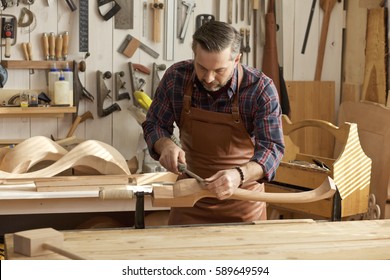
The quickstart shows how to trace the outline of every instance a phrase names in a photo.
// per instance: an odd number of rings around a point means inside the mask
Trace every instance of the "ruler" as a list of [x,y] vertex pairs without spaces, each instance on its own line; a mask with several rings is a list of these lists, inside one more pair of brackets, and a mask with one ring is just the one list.
[[89,40],[88,39],[89,33],[88,28],[89,30],[89,22],[88,17],[89,19],[88,12],[88,0],[80,0],[79,3],[79,52],[88,52],[88,44]]

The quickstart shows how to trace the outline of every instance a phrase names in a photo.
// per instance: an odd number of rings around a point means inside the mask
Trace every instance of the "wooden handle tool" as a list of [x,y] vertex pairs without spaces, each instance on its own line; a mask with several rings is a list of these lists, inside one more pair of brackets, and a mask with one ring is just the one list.
[[57,253],[70,259],[79,260],[85,260],[85,258],[74,253],[66,250],[62,248],[64,237],[62,233],[51,228],[44,228],[40,229],[37,229],[18,232],[14,234],[14,252],[22,254],[31,257],[49,254],[53,252]]
[[55,60],[55,51],[56,37],[54,33],[55,32],[51,32],[48,37],[49,56],[50,61],[51,60]]
[[321,79],[325,50],[329,24],[331,13],[335,5],[337,0],[320,0],[320,6],[323,11],[324,11],[324,15],[322,24],[321,33],[318,52],[317,59],[317,61],[315,73],[315,81],[320,81]]
[[67,60],[68,54],[69,38],[69,32],[65,31],[63,35],[62,38],[63,36],[62,52],[62,56],[63,60]]
[[29,55],[27,49],[27,43],[22,43],[21,46],[22,46],[22,50],[24,55],[25,60],[28,60],[26,61],[30,60]]
[[62,53],[63,43],[63,39],[62,34],[60,34],[56,37],[55,48],[55,54],[56,60],[62,60]]
[[41,40],[42,45],[42,49],[44,57],[45,60],[49,60],[50,59],[49,48],[49,42],[47,33],[43,33]]

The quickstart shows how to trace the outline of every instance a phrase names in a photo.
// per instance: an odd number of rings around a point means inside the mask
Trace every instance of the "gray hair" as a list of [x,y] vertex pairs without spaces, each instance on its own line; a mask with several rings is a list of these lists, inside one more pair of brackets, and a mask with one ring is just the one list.
[[211,21],[202,25],[193,35],[192,50],[195,52],[197,46],[200,45],[202,49],[206,50],[210,52],[220,52],[224,50],[229,47],[231,48],[231,58],[232,60],[239,54],[240,50],[241,40],[241,36],[237,30],[227,23],[219,21]]

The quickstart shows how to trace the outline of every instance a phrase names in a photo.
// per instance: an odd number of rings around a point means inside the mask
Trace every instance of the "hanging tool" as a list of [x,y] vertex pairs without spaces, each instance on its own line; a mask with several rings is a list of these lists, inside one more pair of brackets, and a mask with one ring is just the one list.
[[41,40],[43,53],[44,57],[45,60],[49,60],[50,59],[49,50],[49,44],[48,37],[47,33],[43,33]]
[[238,1],[240,0],[235,0],[235,23],[238,23],[238,16],[239,6]]
[[316,0],[312,0],[312,3],[311,8],[307,25],[306,29],[305,34],[303,45],[301,50],[301,54],[304,54],[305,52],[307,42],[311,26],[313,16],[315,9],[316,4]]
[[254,2],[258,2],[258,0],[248,0],[248,14],[247,19],[248,25],[251,25],[251,21],[253,9]]
[[328,30],[331,13],[335,5],[337,0],[320,0],[320,6],[324,13],[321,31],[319,46],[318,51],[316,68],[315,75],[315,81],[320,81],[321,79],[323,64],[324,57],[326,44]]
[[157,59],[160,55],[152,49],[141,42],[140,41],[129,34],[128,34],[123,42],[117,51],[121,53],[130,58],[132,57],[135,51],[139,48],[141,49],[153,57]]
[[153,99],[156,91],[159,84],[160,80],[158,73],[158,71],[163,71],[166,69],[166,65],[164,64],[159,64],[153,63],[152,78],[152,87],[151,98]]
[[79,52],[88,52],[89,50],[89,38],[88,40],[89,32],[89,13],[88,0],[79,0]]
[[152,38],[154,42],[161,42],[161,24],[160,20],[161,16],[161,11],[164,7],[164,4],[158,1],[159,0],[154,0],[154,2],[150,4],[150,6],[153,10],[153,38]]
[[89,111],[86,112],[80,116],[77,116],[75,120],[73,121],[72,125],[69,130],[66,137],[68,138],[69,137],[73,136],[74,133],[79,124],[87,120],[88,119],[94,119],[92,113]]
[[127,91],[125,92],[120,93],[121,90],[126,90],[125,85],[126,83],[121,80],[123,79],[120,79],[124,77],[124,72],[122,71],[120,72],[116,72],[115,75],[115,100],[119,101],[120,100],[126,99],[130,100],[130,95]]
[[[121,8],[119,4],[114,0],[97,0],[98,7],[98,11],[102,18],[106,21],[107,21],[110,19],[119,12]],[[103,6],[108,7],[106,6],[110,6],[107,4],[110,4],[111,9],[106,12],[103,12],[101,8]]]
[[240,53],[242,54],[240,58],[240,62],[242,62],[243,58],[243,54],[245,51],[245,46],[244,42],[245,38],[245,28],[241,27],[243,28],[240,28],[241,43],[240,44]]
[[233,23],[233,0],[228,0],[228,12],[227,10],[228,14],[227,17],[228,19],[228,23],[231,24]]
[[8,74],[7,69],[0,64],[0,88],[3,88],[6,83],[8,78]]
[[63,39],[62,34],[58,34],[60,35],[57,35],[55,45],[55,56],[56,60],[62,60],[62,55]]
[[177,25],[175,24],[176,20],[177,12],[177,1],[175,0],[165,0],[165,6],[164,13],[165,11],[164,17],[169,20],[165,20],[164,31],[164,59],[167,60],[174,60],[175,50],[176,37],[175,35],[177,31],[176,29]]
[[[79,104],[79,103],[82,98],[86,98],[88,101],[93,102],[94,100],[94,96],[88,92],[88,91],[82,84],[79,77],[79,71],[84,72],[85,70],[85,61],[81,61],[84,63],[77,63],[74,59],[73,64],[73,89],[74,105],[76,108],[76,112],[73,116],[73,121],[78,116]],[[82,68],[80,65],[84,65]]]
[[65,31],[62,36],[63,40],[62,47],[62,57],[64,61],[66,61],[68,56],[69,37],[69,32],[67,31]]
[[[34,15],[30,10],[25,7],[23,7],[20,12],[20,15],[18,21],[18,27],[27,27],[31,25],[34,20]],[[27,16],[27,20],[26,18]]]
[[17,35],[16,24],[16,17],[12,15],[0,14],[1,20],[1,38],[5,40],[5,44],[2,44],[2,46],[5,46],[5,57],[7,58],[11,57],[11,46],[16,44],[16,40]]
[[[253,67],[257,68],[257,30],[258,32],[257,25],[258,25],[257,18],[257,12],[259,8],[259,0],[248,0],[252,3],[253,15],[253,63]],[[250,10],[249,14],[252,14],[252,10]]]
[[77,10],[77,7],[73,1],[74,0],[65,0],[68,6],[72,13],[73,12]]
[[115,18],[114,28],[117,29],[133,29],[134,21],[134,0],[116,0],[116,1],[121,8],[115,15],[114,20]]
[[251,50],[250,45],[250,28],[246,28],[245,38],[246,42],[245,50],[246,56],[246,61],[249,66],[249,54]]
[[[241,7],[240,20],[243,21],[244,21],[245,17],[245,0],[241,0],[241,4],[240,7],[241,5],[240,9]],[[235,0],[237,1],[239,0]],[[250,1],[252,0],[248,0]]]
[[196,16],[196,29],[197,29],[204,24],[211,21],[214,21],[215,19],[214,15],[208,14],[201,14]]
[[185,21],[180,34],[179,38],[182,43],[184,42],[185,37],[188,27],[190,20],[191,14],[192,14],[194,9],[196,6],[196,4],[194,0],[185,0],[187,1],[182,1],[182,4],[187,7]]
[[55,60],[55,51],[56,37],[54,32],[50,32],[49,36],[48,37],[49,54],[49,59],[51,60]]
[[145,37],[146,36],[147,22],[147,12],[148,8],[147,1],[144,1],[143,4],[143,11],[142,28],[142,37]]
[[220,0],[215,0],[215,10],[216,18],[219,22],[221,20],[220,17]]
[[105,99],[107,98],[111,98],[110,93],[111,92],[107,87],[104,81],[106,79],[112,78],[111,77],[111,72],[107,71],[103,74],[99,69],[96,73],[97,83],[97,106],[98,116],[100,117],[104,117],[116,111],[121,111],[121,110],[120,106],[116,103],[111,104],[108,108],[103,108]]
[[[29,61],[33,60],[32,51],[32,45],[29,41],[28,43],[23,43],[21,44],[25,60],[28,61]],[[30,69],[30,74],[34,74],[34,69]]]

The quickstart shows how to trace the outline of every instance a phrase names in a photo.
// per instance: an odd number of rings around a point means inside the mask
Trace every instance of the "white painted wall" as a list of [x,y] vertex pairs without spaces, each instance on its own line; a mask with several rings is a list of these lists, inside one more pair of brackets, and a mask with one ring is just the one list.
[[[130,89],[128,62],[139,63],[151,68],[153,63],[170,65],[176,61],[192,58],[191,43],[191,36],[195,28],[195,16],[201,14],[216,14],[220,9],[220,19],[227,22],[227,0],[196,0],[195,12],[192,16],[185,41],[181,43],[176,38],[175,49],[175,57],[173,61],[164,60],[164,44],[152,42],[152,9],[147,10],[147,30],[143,36],[143,1],[134,0],[134,28],[130,30],[122,30],[114,29],[114,20],[104,21],[98,13],[97,1],[89,1],[89,50],[91,55],[86,60],[87,69],[85,73],[80,73],[80,79],[85,86],[95,97],[95,102],[80,101],[79,115],[88,110],[94,114],[94,121],[88,120],[77,128],[75,136],[85,139],[95,139],[111,144],[121,152],[126,159],[130,159],[137,153],[141,131],[140,127],[127,109],[130,101],[126,100],[116,101],[106,100],[104,108],[117,101],[123,110],[102,118],[97,117],[96,86],[96,71],[111,71],[114,77],[115,72],[124,71],[125,88]],[[280,28],[279,54],[280,62],[283,66],[286,80],[313,80],[322,16],[318,0],[305,55],[300,54],[300,52],[312,0],[278,0],[278,21]],[[32,43],[34,60],[42,60],[41,38],[42,32],[53,32],[57,34],[68,30],[70,34],[69,60],[81,61],[86,53],[78,53],[78,11],[71,12],[64,1],[50,1],[52,6],[47,6],[47,1],[37,1],[29,7],[36,17],[36,26],[30,33],[18,28],[17,43],[11,50],[11,60],[24,59],[19,44],[30,41]],[[61,119],[37,118],[0,118],[0,139],[23,139],[37,135],[52,136],[57,139],[65,137],[72,122],[71,114]],[[338,105],[341,69],[341,35],[343,23],[342,3],[337,3],[331,17],[327,47],[325,53],[323,80],[332,80],[336,82],[336,109]],[[0,90],[0,102],[8,90],[44,89],[46,85],[45,70],[37,70],[31,75],[28,70],[20,70],[8,69],[9,76],[5,87]],[[137,50],[131,59],[116,51],[128,33],[161,54],[157,60],[153,58],[141,50]],[[17,7],[7,8],[3,13],[19,16],[20,11],[25,5],[21,4]],[[145,91],[150,93],[151,85],[151,76],[140,74],[147,82]],[[235,14],[233,11],[233,27],[247,27],[247,22],[235,21]],[[106,86],[114,92],[114,78],[106,81]],[[161,23],[162,42],[164,42],[163,23],[167,20],[162,14]],[[258,61],[261,60],[261,45],[258,44]],[[253,65],[252,53],[249,55],[249,64]],[[1,58],[4,59],[4,47],[1,47]],[[262,11],[258,11],[258,20],[260,21]],[[260,0],[264,6],[266,1]],[[74,0],[77,6],[79,1]],[[259,32],[258,39],[262,38]],[[232,8],[235,9],[235,1]],[[220,7],[216,6],[220,1]],[[148,4],[153,2],[148,0]]]

